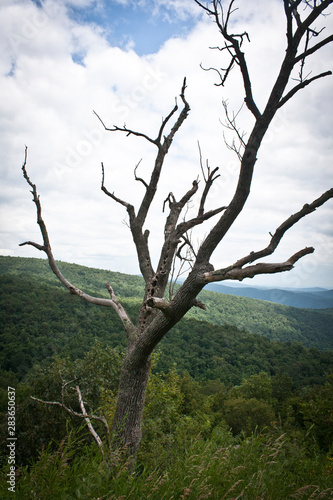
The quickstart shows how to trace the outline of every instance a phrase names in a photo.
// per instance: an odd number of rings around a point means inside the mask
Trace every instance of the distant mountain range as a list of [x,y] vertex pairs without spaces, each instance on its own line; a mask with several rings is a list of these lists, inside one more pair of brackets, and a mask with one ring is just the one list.
[[298,308],[315,309],[324,309],[333,307],[333,290],[317,288],[284,289],[244,286],[237,286],[217,284],[209,284],[204,289],[224,294],[239,296],[272,302]]

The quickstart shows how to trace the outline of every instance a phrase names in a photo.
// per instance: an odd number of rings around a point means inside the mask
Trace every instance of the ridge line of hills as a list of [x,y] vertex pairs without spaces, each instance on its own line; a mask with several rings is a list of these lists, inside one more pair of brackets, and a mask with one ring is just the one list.
[[[245,297],[240,297],[203,290],[199,298],[206,304],[207,312],[194,308],[176,325],[167,334],[157,348],[158,352],[156,370],[165,373],[175,364],[180,372],[186,371],[197,380],[220,380],[234,385],[241,383],[242,379],[263,371],[273,376],[281,372],[290,377],[296,387],[323,383],[324,376],[332,372],[333,362],[333,346],[332,329],[333,309],[319,310],[299,309]],[[47,260],[31,258],[0,257],[0,375],[5,379],[16,377],[22,380],[37,363],[46,367],[55,356],[68,357],[74,360],[83,357],[97,340],[103,347],[108,345],[121,351],[126,347],[126,340],[120,320],[112,308],[102,308],[87,303],[68,293],[49,269]],[[137,315],[143,290],[143,278],[61,262],[59,266],[70,282],[90,293],[108,297],[104,284],[107,279],[112,285],[119,299],[133,320]]]
[[233,286],[218,284],[209,284],[204,289],[224,294],[229,294],[262,300],[285,305],[293,307],[309,309],[325,309],[333,307],[333,290],[320,288],[296,289],[272,288],[267,287],[237,286]]
[[[248,297],[219,293],[205,289],[200,294],[200,299],[206,304],[207,312],[197,308],[193,308],[187,313],[186,317],[217,325],[233,325],[240,329],[253,333],[265,336],[275,341],[290,342],[300,342],[307,348],[315,347],[321,350],[333,350],[333,309],[301,309]],[[139,306],[140,298],[143,292],[143,280],[140,276],[128,275],[120,273],[61,262],[60,266],[66,276],[72,283],[86,291],[108,297],[108,293],[104,284],[108,280],[112,285],[117,296],[135,309]],[[10,274],[22,278],[36,278],[41,282],[49,283],[62,290],[66,296],[67,292],[58,281],[49,268],[46,259],[11,257],[0,256],[0,274]],[[226,287],[234,292],[235,288]]]

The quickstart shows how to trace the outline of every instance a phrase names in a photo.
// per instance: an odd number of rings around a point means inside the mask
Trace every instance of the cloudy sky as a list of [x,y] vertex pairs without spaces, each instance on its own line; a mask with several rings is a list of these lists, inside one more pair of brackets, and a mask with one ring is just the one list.
[[[191,107],[191,113],[176,137],[165,164],[158,193],[146,225],[150,230],[151,250],[155,263],[163,236],[163,202],[171,190],[178,200],[200,174],[198,140],[204,157],[212,168],[219,166],[221,175],[212,190],[208,208],[229,204],[236,183],[239,167],[237,156],[225,147],[222,100],[227,100],[230,112],[238,112],[244,99],[240,75],[234,70],[224,88],[215,86],[217,73],[204,71],[199,66],[223,68],[225,61],[221,52],[208,48],[222,44],[214,24],[191,0],[2,0],[0,10],[0,128],[1,181],[0,190],[0,255],[45,257],[32,247],[18,247],[19,243],[29,240],[41,242],[31,195],[21,173],[25,145],[28,145],[28,170],[31,180],[37,184],[54,253],[56,259],[88,266],[135,274],[139,273],[134,247],[126,221],[126,211],[100,191],[102,161],[104,162],[106,187],[120,198],[138,206],[145,187],[134,180],[134,168],[142,158],[137,174],[148,180],[156,148],[143,139],[105,131],[93,111],[97,112],[108,126],[125,124],[130,128],[156,138],[162,118],[170,112],[181,89],[183,78],[187,77],[186,95]],[[260,151],[250,197],[243,212],[213,256],[212,262],[216,268],[229,265],[250,252],[262,249],[269,243],[269,236],[287,217],[315,199],[333,185],[332,133],[333,129],[332,92],[333,76],[316,82],[300,92],[281,110],[275,119]],[[251,42],[244,45],[252,80],[254,97],[260,110],[264,106],[284,55],[285,43],[284,11],[281,0],[238,1],[233,20],[234,32],[248,31]],[[315,254],[305,257],[292,272],[281,275],[256,277],[246,284],[289,287],[310,286],[333,287],[332,200],[287,233],[271,261],[284,260],[305,246],[315,246]],[[332,47],[325,47],[320,53],[309,59],[307,70],[313,74],[332,69]],[[243,107],[238,116],[238,126],[248,134],[253,123],[248,111]],[[196,248],[214,222],[210,221],[191,236]],[[333,30],[333,15],[318,21],[316,29],[326,25],[325,36]],[[189,209],[194,211],[198,202],[196,198]]]

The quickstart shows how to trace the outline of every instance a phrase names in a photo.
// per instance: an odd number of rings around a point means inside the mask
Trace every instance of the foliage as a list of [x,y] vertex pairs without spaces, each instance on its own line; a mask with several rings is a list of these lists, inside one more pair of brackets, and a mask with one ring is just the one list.
[[[77,432],[80,428],[80,435],[86,443],[91,441],[91,436],[84,427],[82,419],[70,415],[58,406],[51,406],[39,403],[30,399],[30,395],[46,401],[61,402],[62,398],[62,379],[66,382],[73,382],[66,387],[63,395],[65,405],[75,411],[81,413],[76,392],[71,389],[75,384],[79,385],[84,398],[86,408],[89,413],[99,413],[102,402],[111,400],[116,395],[122,356],[118,351],[109,347],[103,348],[97,341],[89,351],[82,359],[71,361],[69,357],[63,358],[56,358],[52,364],[47,368],[36,365],[30,372],[23,383],[19,384],[16,393],[16,432],[19,437],[16,448],[16,463],[25,465],[27,461],[35,460],[43,448],[55,449],[61,440],[66,439],[69,427]],[[7,406],[7,387],[0,391],[0,415],[4,416]],[[7,419],[3,418],[0,433],[2,437],[6,436],[7,430],[5,423]],[[2,457],[6,457],[6,438],[3,438],[1,447]],[[99,432],[104,433],[103,427],[99,424],[95,426]]]
[[[1,282],[0,295],[0,320],[2,325],[1,338],[0,367],[6,371],[10,370],[24,376],[35,363],[59,354],[68,355],[75,359],[83,355],[91,346],[96,338],[103,342],[113,346],[125,347],[125,341],[120,320],[114,312],[106,308],[97,308],[79,300],[66,292],[49,269],[45,260],[8,257],[0,257]],[[332,317],[332,310],[302,310],[256,300],[203,291],[200,297],[207,307],[208,313],[194,308],[185,317],[200,320],[209,320],[209,324],[191,322],[185,324],[188,331],[194,324],[200,338],[199,349],[210,343],[209,336],[202,333],[202,329],[208,328],[215,336],[227,331],[233,335],[236,330],[243,329],[271,338],[275,341],[292,342],[296,340],[305,346],[317,348],[321,350],[333,348],[331,331]],[[72,282],[91,293],[107,297],[107,291],[104,285],[106,279],[110,282],[131,317],[136,318],[143,287],[143,279],[138,276],[132,276],[65,263],[61,263],[61,267]],[[184,367],[193,377],[204,372],[203,364],[199,360]],[[259,363],[258,368],[267,371],[273,359],[262,363],[258,361],[259,353],[253,364]],[[180,323],[168,336],[174,339],[185,329]],[[215,375],[211,373],[208,378],[224,378],[220,370]],[[323,364],[315,350],[313,356],[315,363]],[[165,356],[161,361],[161,371],[167,369]],[[256,341],[260,350],[269,344],[264,342]],[[230,368],[228,375],[236,384],[236,377]],[[240,378],[257,372],[257,367],[255,371],[243,373]],[[211,324],[224,326],[214,329]],[[237,329],[230,327],[232,323]]]
[[[97,308],[79,300],[64,291],[50,272],[44,260],[0,257],[1,270],[9,272],[0,276],[1,280],[0,298],[1,342],[0,361],[5,387],[12,380],[22,379],[37,362],[43,370],[56,356],[67,357],[73,360],[83,357],[97,339],[104,346],[125,348],[126,341],[120,321],[114,311],[107,308]],[[175,361],[179,372],[187,372],[193,377],[200,380],[218,379],[227,384],[240,384],[243,379],[263,371],[273,375],[281,373],[290,378],[294,387],[324,383],[324,377],[333,369],[333,354],[329,351],[321,352],[316,349],[305,349],[301,343],[271,341],[263,336],[248,333],[230,325],[217,325],[187,317],[169,332],[160,345],[160,355],[157,365],[157,371],[166,372]],[[73,280],[88,280],[94,292],[107,277],[127,297],[121,299],[133,317],[137,314],[137,292],[142,282],[141,278],[100,271],[75,265],[63,264]],[[228,297],[212,293],[208,296],[209,317],[214,316],[209,297],[221,300],[228,311]],[[237,322],[241,311],[233,305],[233,320]],[[267,318],[274,325],[274,316],[268,307]],[[321,313],[313,310],[314,322]],[[258,301],[260,309],[270,305]],[[248,316],[254,314],[253,309],[245,311]],[[101,288],[100,293],[106,295],[106,291]],[[320,336],[317,328],[316,337]]]
[[[144,438],[139,452],[136,471],[128,480],[128,464],[121,464],[109,478],[105,477],[105,464],[82,420],[70,418],[61,409],[33,402],[28,397],[32,393],[45,399],[59,400],[61,389],[60,369],[64,381],[77,377],[87,407],[96,413],[112,417],[122,356],[112,348],[104,348],[97,342],[82,359],[74,360],[57,358],[48,369],[37,366],[17,389],[18,402],[17,415],[19,443],[24,443],[24,448],[17,448],[22,466],[17,471],[17,492],[14,498],[67,499],[92,498],[134,498],[190,498],[232,498],[280,500],[286,498],[331,498],[333,491],[333,423],[329,411],[332,406],[332,376],[323,385],[293,390],[289,379],[280,373],[272,377],[264,371],[246,378],[236,387],[214,379],[200,383],[187,373],[179,374],[176,364],[166,373],[156,372],[161,353],[154,354],[153,371],[149,383],[144,419]],[[13,494],[7,490],[6,478],[7,464],[3,462],[0,490],[1,499],[13,498]],[[66,404],[75,409],[78,402],[69,389],[65,394]],[[102,427],[95,427],[102,436]],[[278,390],[281,381],[284,388]]]
[[[333,348],[331,330],[333,310],[329,309],[317,310],[296,308],[250,298],[233,296],[210,292],[203,290],[199,296],[200,300],[205,303],[209,314],[209,322],[217,325],[232,324],[251,333],[256,333],[277,341],[297,341],[310,348],[315,347],[321,350]],[[197,308],[192,308],[187,316],[202,320],[207,320],[207,313]]]
[[209,380],[220,379],[223,383],[240,384],[243,379],[263,371],[272,376],[281,372],[292,379],[294,387],[298,387],[323,383],[326,375],[332,372],[333,352],[327,351],[322,353],[315,349],[306,349],[299,343],[287,342],[283,343],[271,341],[265,337],[241,331],[232,325],[219,326],[204,322],[200,322],[193,319],[185,319],[170,331],[160,344],[161,353],[158,368],[165,372],[174,361],[180,371],[186,371],[194,378],[200,380]]

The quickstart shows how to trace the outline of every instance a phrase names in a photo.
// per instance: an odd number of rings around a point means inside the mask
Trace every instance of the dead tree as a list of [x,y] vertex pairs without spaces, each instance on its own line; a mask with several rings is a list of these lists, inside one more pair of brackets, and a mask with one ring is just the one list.
[[[91,434],[95,440],[100,450],[103,457],[105,453],[103,443],[100,437],[92,425],[91,420],[97,421],[103,424],[105,434],[107,443],[109,443],[109,428],[108,423],[105,417],[92,414],[88,415],[84,403],[79,385],[76,384],[75,388],[69,386],[78,380],[76,379],[67,382],[63,379],[60,369],[59,374],[62,383],[61,386],[61,402],[57,401],[47,401],[31,396],[31,399],[40,403],[50,406],[57,406],[61,408],[71,416],[76,417],[83,418]],[[75,411],[69,406],[65,405],[65,394],[67,387],[76,392],[78,397],[81,413]]]
[[[23,175],[32,189],[33,199],[37,209],[37,219],[44,243],[24,242],[46,253],[52,270],[69,292],[89,302],[114,309],[122,321],[128,342],[120,377],[117,404],[112,428],[113,446],[125,446],[129,455],[135,456],[141,439],[141,427],[146,389],[150,371],[152,351],[168,331],[193,307],[205,307],[195,298],[208,282],[231,279],[240,281],[260,274],[277,273],[291,270],[299,259],[315,250],[311,247],[303,248],[283,262],[269,263],[259,261],[274,252],[286,232],[301,219],[314,211],[333,196],[333,188],[327,191],[292,215],[278,227],[265,248],[245,256],[225,268],[215,270],[211,262],[211,256],[243,209],[250,191],[253,173],[261,143],[276,113],[297,93],[316,80],[331,75],[331,70],[310,77],[304,76],[304,66],[307,59],[333,40],[332,34],[325,38],[313,26],[326,12],[333,0],[284,0],[281,4],[285,12],[287,41],[285,55],[278,75],[265,106],[260,110],[256,103],[243,47],[249,39],[248,33],[230,33],[229,28],[230,20],[234,10],[235,0],[231,0],[227,6],[220,0],[215,0],[207,6],[196,0],[198,5],[211,17],[220,33],[223,45],[219,50],[230,57],[225,70],[216,70],[220,78],[219,85],[224,85],[230,72],[234,66],[238,68],[243,82],[246,106],[255,120],[247,141],[237,129],[234,118],[227,114],[229,126],[234,130],[237,144],[232,145],[240,160],[239,178],[234,194],[228,206],[222,206],[206,211],[206,200],[216,177],[216,170],[206,172],[201,196],[198,180],[194,180],[178,202],[171,192],[168,197],[164,208],[168,207],[164,230],[164,240],[157,265],[152,262],[149,245],[149,230],[145,228],[145,222],[157,189],[165,158],[176,134],[188,116],[190,107],[186,99],[186,82],[185,78],[180,92],[181,108],[176,104],[161,124],[155,139],[125,126],[106,127],[99,117],[107,131],[135,136],[148,141],[157,151],[149,182],[135,175],[136,180],[143,184],[145,191],[138,210],[129,202],[118,197],[106,187],[104,166],[102,165],[102,190],[113,201],[122,205],[128,213],[130,229],[136,249],[140,269],[145,282],[144,297],[136,322],[132,321],[116,297],[110,284],[105,284],[111,298],[92,297],[68,282],[59,269],[53,256],[46,226],[42,217],[41,205],[36,186],[31,181],[26,170],[27,150],[23,166]],[[214,217],[215,224],[203,240],[198,250],[194,253],[189,275],[171,298],[166,299],[166,291],[174,259],[189,244],[188,232]],[[196,194],[200,196],[198,213],[194,217],[186,219],[180,217],[189,202]],[[299,67],[298,81],[287,89],[287,85],[294,81],[292,76]]]

